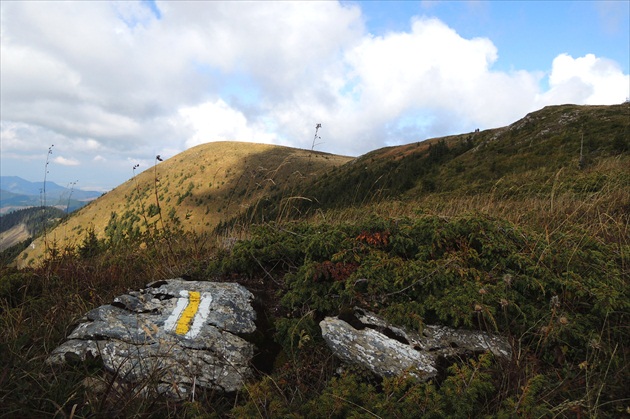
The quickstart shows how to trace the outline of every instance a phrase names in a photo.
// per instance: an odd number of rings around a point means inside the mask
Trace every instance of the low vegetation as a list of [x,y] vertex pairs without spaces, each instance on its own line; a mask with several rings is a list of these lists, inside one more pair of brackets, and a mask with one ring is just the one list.
[[[182,210],[170,211],[167,200],[193,210],[198,182],[183,171],[179,188],[172,186],[174,172],[158,166],[163,187],[143,192],[142,182],[129,186],[128,211],[112,211],[100,230],[87,223],[74,243],[29,269],[2,266],[0,285],[0,328],[4,331],[0,346],[0,415],[13,416],[341,417],[620,417],[630,413],[630,403],[624,383],[630,382],[630,280],[630,181],[629,126],[630,104],[606,107],[552,107],[536,112],[508,127],[375,151],[352,161],[290,183],[290,170],[280,185],[246,202],[236,184],[244,184],[244,175],[230,168],[236,179],[222,196],[231,214],[204,229],[191,229]],[[58,370],[43,364],[48,353],[62,341],[85,312],[150,281],[180,276],[199,280],[238,281],[254,292],[263,310],[265,333],[274,338],[261,349],[256,377],[235,395],[199,390],[191,400],[176,401],[138,391],[152,383],[120,384],[96,362]],[[409,375],[381,380],[362,368],[340,364],[324,344],[318,324],[324,316],[342,314],[356,306],[378,313],[394,323],[416,331],[431,323],[497,333],[509,338],[514,356],[506,362],[485,354],[449,360],[437,378],[422,384]]]
[[[144,231],[173,226],[200,233],[210,231],[220,222],[232,218],[244,208],[275,191],[289,197],[295,185],[304,178],[317,176],[347,162],[351,158],[324,153],[260,144],[246,144],[234,142],[219,142],[199,145],[163,162],[155,158],[155,166],[148,168],[130,167],[133,178],[79,210],[49,233],[54,240],[47,246],[42,239],[35,240],[32,247],[18,258],[19,267],[38,265],[46,255],[46,249],[51,246],[61,252],[77,248],[88,230],[93,230],[100,239],[114,231],[132,238]],[[136,168],[145,170],[136,174]]]

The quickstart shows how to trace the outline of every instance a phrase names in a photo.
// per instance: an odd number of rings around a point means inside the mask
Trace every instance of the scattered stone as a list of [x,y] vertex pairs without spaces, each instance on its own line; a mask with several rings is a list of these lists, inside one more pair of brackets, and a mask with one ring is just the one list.
[[145,289],[117,297],[112,304],[102,306],[88,312],[66,341],[51,353],[47,362],[53,365],[82,362],[90,358],[100,358],[106,368],[126,382],[153,383],[167,393],[176,397],[185,397],[195,386],[220,390],[228,392],[238,390],[251,375],[250,365],[254,352],[254,345],[241,336],[255,332],[256,314],[251,304],[254,296],[241,285],[234,283],[219,283],[173,279],[149,284]]
[[393,326],[373,313],[358,309],[354,309],[354,318],[350,321],[346,318],[328,317],[320,322],[323,337],[335,355],[345,362],[362,365],[381,377],[397,376],[407,372],[421,380],[427,380],[438,375],[438,359],[489,351],[498,357],[509,359],[511,355],[511,348],[506,339],[500,336],[482,332],[452,329],[447,327],[426,325],[421,334]]

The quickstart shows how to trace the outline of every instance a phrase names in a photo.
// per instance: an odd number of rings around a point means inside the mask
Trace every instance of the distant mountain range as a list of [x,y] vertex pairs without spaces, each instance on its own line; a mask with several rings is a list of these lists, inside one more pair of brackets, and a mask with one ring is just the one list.
[[[43,198],[42,194],[44,182],[31,182],[16,176],[0,176],[0,213],[5,213],[14,210],[37,206],[43,205]],[[70,212],[83,206],[90,201],[102,195],[102,193],[97,191],[87,191],[63,187],[53,182],[48,181],[46,184],[46,205],[55,207]]]

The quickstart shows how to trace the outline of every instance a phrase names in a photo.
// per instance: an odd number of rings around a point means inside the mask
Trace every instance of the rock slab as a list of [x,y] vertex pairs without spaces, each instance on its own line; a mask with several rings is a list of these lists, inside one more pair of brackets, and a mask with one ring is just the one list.
[[177,397],[185,397],[195,386],[220,390],[228,392],[238,390],[251,375],[251,362],[254,352],[254,345],[241,337],[256,331],[256,313],[252,306],[253,295],[241,285],[234,283],[219,283],[173,279],[149,284],[146,288],[117,297],[111,304],[102,306],[88,312],[64,343],[51,352],[47,362],[53,365],[84,361],[89,358],[101,358],[106,369],[116,374],[121,379],[129,382],[154,383],[165,392]]
[[426,325],[421,334],[405,330],[390,324],[373,313],[355,308],[352,318],[349,322],[338,317],[327,317],[319,323],[323,337],[335,355],[347,363],[362,365],[381,377],[399,376],[407,372],[421,380],[431,379],[438,374],[438,362],[440,358],[446,358],[490,351],[496,356],[508,359],[511,357],[511,349],[507,339],[500,336],[482,332],[452,329],[447,327]]

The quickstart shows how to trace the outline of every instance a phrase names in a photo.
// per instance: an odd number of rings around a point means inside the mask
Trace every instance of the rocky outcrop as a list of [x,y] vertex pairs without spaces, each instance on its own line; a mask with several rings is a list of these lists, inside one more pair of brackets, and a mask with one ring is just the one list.
[[256,314],[252,306],[253,295],[239,284],[189,281],[175,279],[148,284],[146,289],[130,292],[114,299],[112,304],[102,306],[88,312],[66,341],[50,354],[48,362],[53,365],[84,361],[89,358],[101,358],[105,368],[125,381],[153,383],[163,391],[177,397],[184,397],[195,386],[231,391],[239,389],[251,374],[250,364],[254,353],[254,345],[242,337],[255,331]]
[[393,326],[374,314],[360,309],[355,309],[351,316],[328,317],[320,322],[323,337],[334,354],[345,362],[362,365],[382,377],[396,376],[408,372],[422,380],[433,378],[438,374],[439,359],[490,351],[496,356],[510,359],[511,349],[505,338],[487,333],[454,329],[446,327],[426,325],[421,334]]

